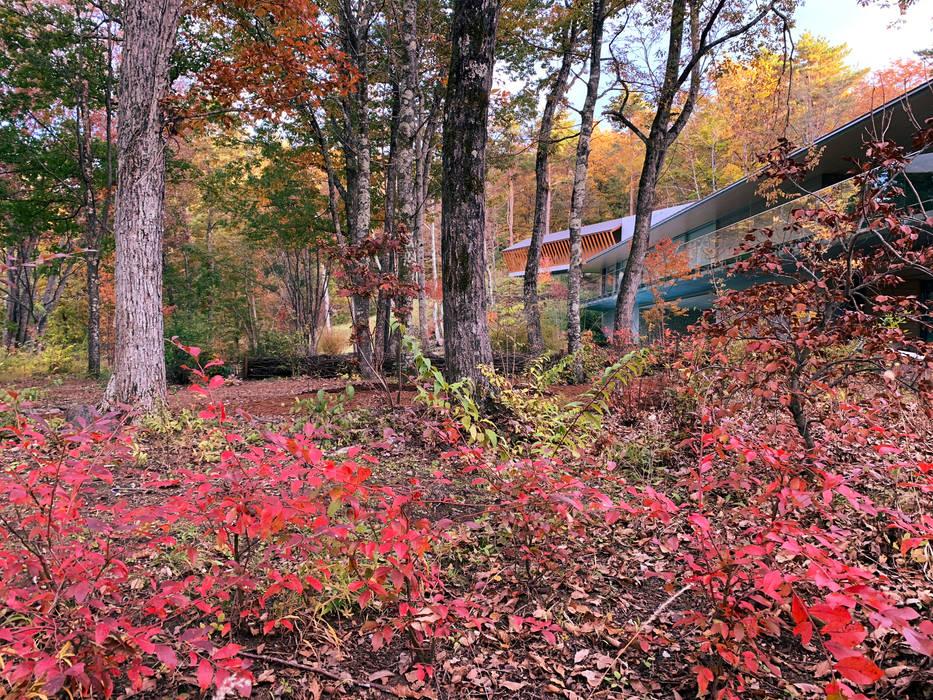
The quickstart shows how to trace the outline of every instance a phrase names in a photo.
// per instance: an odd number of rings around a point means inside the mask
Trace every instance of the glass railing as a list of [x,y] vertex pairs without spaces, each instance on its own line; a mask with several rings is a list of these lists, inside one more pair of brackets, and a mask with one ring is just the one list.
[[[762,242],[767,238],[766,229],[773,231],[772,241],[779,244],[803,238],[816,232],[816,227],[806,224],[799,228],[786,228],[791,219],[793,210],[829,205],[835,209],[844,208],[857,193],[855,179],[848,179],[804,196],[787,201],[772,208],[682,244],[678,249],[678,254],[685,254],[691,268],[695,270],[725,265],[735,260],[739,254],[737,250],[745,244]],[[612,290],[604,287],[600,273],[585,274],[581,292],[581,301],[586,302],[616,294],[619,281],[615,279]],[[753,240],[746,240],[750,236],[754,236]],[[589,275],[592,279],[586,282]]]
[[[772,231],[771,240],[776,244],[784,244],[810,236],[826,235],[823,228],[813,222],[805,221],[798,227],[788,226],[792,219],[792,212],[799,209],[829,208],[841,212],[852,206],[853,200],[859,194],[855,178],[850,178],[808,194],[779,204],[767,210],[682,244],[678,249],[678,253],[686,255],[691,269],[696,270],[725,266],[736,260],[741,254],[741,249],[744,245],[764,242],[767,238],[767,230]],[[585,273],[581,293],[581,301],[587,302],[617,294],[619,281],[613,274],[605,280],[600,273]],[[913,185],[905,189],[915,195],[907,198],[916,205],[915,196],[919,195],[925,210],[933,208],[930,186],[933,182],[929,173],[908,176]]]
[[798,228],[788,227],[794,210],[827,207],[837,210],[845,209],[857,194],[857,187],[854,179],[848,179],[807,195],[789,201],[683,244],[677,251],[686,255],[692,270],[727,264],[738,257],[740,248],[744,245],[765,242],[769,228],[772,232],[771,240],[777,244],[788,243],[816,233],[817,227],[806,223]]
[[601,273],[590,273],[584,272],[582,276],[580,293],[581,303],[584,303],[611,293],[605,290]]

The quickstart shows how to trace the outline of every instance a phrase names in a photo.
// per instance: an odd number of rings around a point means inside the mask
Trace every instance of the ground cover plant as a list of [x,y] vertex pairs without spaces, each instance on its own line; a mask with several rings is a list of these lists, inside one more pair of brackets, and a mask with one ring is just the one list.
[[[518,452],[505,450],[518,431],[494,444],[461,428],[464,415],[448,400],[397,407],[389,417],[398,432],[373,425],[364,445],[323,449],[334,424],[277,429],[231,416],[213,396],[226,380],[198,366],[193,373],[203,405],[187,424],[201,434],[181,461],[161,462],[158,431],[101,417],[87,427],[36,418],[15,394],[4,401],[4,469],[2,674],[9,691],[19,695],[111,695],[134,689],[150,696],[240,695],[465,697],[492,694],[581,697],[779,697],[920,696],[929,680],[933,639],[930,555],[933,458],[922,411],[902,395],[903,424],[874,422],[872,409],[838,441],[829,436],[816,452],[792,441],[757,410],[733,410],[695,393],[692,416],[673,405],[697,383],[690,370],[655,364],[627,374],[615,385],[594,384],[607,406],[602,420],[579,420],[580,448],[555,451],[540,414]],[[660,423],[671,444],[645,443],[639,429],[613,417],[613,407],[624,402],[643,422]],[[652,471],[639,469],[637,451],[619,449],[640,440],[663,466]],[[195,459],[199,445],[211,434],[220,442],[219,460]],[[566,400],[561,415],[585,409],[586,402]],[[676,441],[683,421],[693,422],[689,439]],[[444,392],[425,371],[425,392]]]

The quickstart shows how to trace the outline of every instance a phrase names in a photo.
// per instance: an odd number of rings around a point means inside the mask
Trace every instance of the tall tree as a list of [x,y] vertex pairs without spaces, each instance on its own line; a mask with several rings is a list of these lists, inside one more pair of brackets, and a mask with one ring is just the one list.
[[[629,254],[617,297],[614,325],[616,332],[626,333],[633,329],[636,296],[642,277],[646,255],[650,246],[650,232],[658,182],[667,153],[686,125],[695,107],[708,57],[716,51],[744,37],[753,29],[761,36],[768,36],[766,29],[776,26],[785,31],[796,0],[673,0],[659,8],[652,2],[639,3],[633,10],[636,24],[663,26],[667,45],[661,52],[664,66],[658,80],[653,79],[651,66],[639,66],[627,55],[614,56],[624,96],[619,107],[610,114],[637,135],[645,143],[645,157],[639,181],[634,230]],[[647,134],[626,114],[627,99],[632,93],[633,76],[643,87],[644,97],[651,103],[654,112]],[[666,11],[666,19],[662,24],[651,16],[659,10]],[[643,41],[639,41],[638,56],[650,55]]]
[[[556,73],[551,80],[539,126],[535,162],[535,187],[533,225],[527,254],[523,285],[523,299],[529,346],[532,353],[541,354],[544,350],[538,294],[538,279],[541,253],[544,237],[548,233],[550,196],[550,176],[549,159],[552,148],[552,134],[555,116],[567,89],[578,33],[578,22],[576,17],[565,18],[560,29],[557,48],[560,54],[560,63]],[[512,196],[513,179],[510,171],[510,227],[514,216],[514,202]]]
[[166,148],[162,102],[170,86],[170,60],[184,0],[126,0],[123,18],[124,37],[118,91],[119,100],[117,193],[114,220],[116,246],[115,269],[115,340],[113,373],[102,400],[105,406],[132,405],[148,411],[163,402],[166,390],[162,306],[162,249],[166,162]]
[[569,239],[570,253],[568,283],[568,350],[570,354],[576,353],[574,372],[577,381],[583,381],[582,355],[578,352],[582,347],[580,317],[580,290],[582,275],[582,238],[581,233],[583,208],[586,195],[586,179],[596,103],[599,91],[603,34],[606,10],[606,0],[594,0],[592,7],[590,38],[589,73],[586,96],[581,114],[569,218]]
[[[419,59],[418,50],[418,0],[402,0],[398,25],[398,39],[401,53],[399,88],[398,141],[398,176],[397,189],[399,215],[397,220],[410,240],[399,260],[399,282],[411,283],[416,262],[417,243],[413,237],[416,225],[416,212],[420,192],[417,194],[414,168],[417,125],[416,103],[418,88]],[[408,310],[401,314],[402,323],[408,322]]]
[[451,37],[451,53],[443,133],[442,214],[442,245],[445,357],[447,375],[452,378],[469,378],[477,382],[481,380],[479,365],[491,363],[492,357],[487,315],[487,296],[483,285],[486,268],[485,228],[486,218],[485,191],[487,131],[487,119],[495,56],[496,35],[500,0],[455,0]]

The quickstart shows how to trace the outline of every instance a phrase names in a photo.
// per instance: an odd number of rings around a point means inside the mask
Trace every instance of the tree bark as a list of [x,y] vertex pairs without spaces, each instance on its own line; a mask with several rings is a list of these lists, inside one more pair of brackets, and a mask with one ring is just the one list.
[[635,206],[635,222],[629,255],[618,292],[614,320],[614,331],[622,341],[629,341],[628,335],[634,333],[634,319],[636,295],[642,279],[644,264],[650,245],[650,234],[652,215],[655,204],[657,183],[664,156],[660,148],[649,142],[639,182]]
[[[432,288],[436,295],[438,277],[435,226],[434,220],[432,218],[431,229],[432,261]],[[436,299],[433,300],[433,321],[435,341],[439,346],[443,340],[441,331],[442,325],[442,319],[439,318],[440,305]],[[437,218],[435,213],[433,218]]]
[[87,332],[88,358],[87,372],[90,376],[97,377],[100,373],[100,360],[101,338],[100,320],[101,316],[100,309],[100,293],[99,272],[100,256],[98,251],[86,253],[86,292],[88,307]]
[[510,167],[508,173],[508,189],[507,212],[507,223],[509,238],[509,246],[514,245],[514,179],[515,175],[514,168]]
[[[395,83],[392,87],[392,104],[388,158],[386,164],[383,235],[388,239],[394,239],[397,232],[398,167],[398,131],[401,87]],[[381,368],[386,358],[394,356],[390,328],[392,308],[392,299],[388,289],[379,288],[377,295],[375,324],[373,336],[374,355],[373,360],[375,367]],[[382,250],[378,256],[381,273],[396,274],[398,263],[394,250]]]
[[595,109],[599,88],[603,31],[607,0],[594,0],[592,10],[590,52],[590,67],[585,100],[581,116],[580,132],[578,140],[569,221],[570,256],[568,280],[568,353],[576,355],[574,366],[575,379],[579,382],[583,381],[582,348],[580,313],[580,292],[582,273],[582,215],[586,192],[586,180]]
[[[432,102],[423,125],[418,134],[416,153],[415,182],[415,189],[418,195],[413,238],[416,242],[416,259],[420,268],[418,279],[419,332],[423,348],[427,348],[430,340],[429,319],[429,306],[434,309],[434,316],[436,320],[436,303],[428,301],[426,282],[425,258],[426,252],[424,239],[425,233],[425,222],[428,204],[433,156],[435,151],[435,137],[441,113],[439,107],[442,101],[441,89],[435,88]],[[423,91],[420,100],[422,107],[422,116],[425,112],[425,101]],[[432,218],[432,257],[435,244]],[[437,280],[435,271],[433,280]],[[432,259],[432,266],[436,262]]]
[[[430,159],[434,149],[421,147],[421,152],[416,163],[415,189],[419,194],[419,200],[417,204],[413,237],[416,253],[416,259],[419,269],[417,277],[418,293],[419,327],[419,337],[423,347],[428,348],[430,337],[428,314],[429,316],[425,268],[425,258],[426,254],[424,238],[426,211],[431,167]],[[433,128],[428,132],[433,135]]]
[[111,140],[111,111],[108,81],[106,105],[107,180],[106,189],[99,206],[98,200],[99,194],[96,186],[93,169],[90,108],[87,81],[81,79],[79,88],[76,92],[77,116],[76,121],[77,137],[77,157],[81,179],[85,226],[84,240],[86,268],[86,278],[85,293],[88,306],[87,329],[87,371],[89,376],[96,377],[100,375],[100,296],[99,283],[100,249],[107,231],[112,189],[110,180],[112,147]]
[[166,165],[161,103],[169,88],[169,62],[184,0],[128,0],[124,8],[124,33],[123,56],[118,87],[120,116],[117,144],[118,148],[117,194],[114,221],[116,245],[115,270],[115,349],[113,373],[103,398],[104,406],[132,405],[147,411],[164,402],[166,390],[162,306],[162,264],[163,218]]
[[486,256],[484,241],[487,118],[494,63],[499,0],[455,0],[452,24],[452,43],[443,134],[442,232],[441,240],[443,273],[445,372],[450,379],[468,378],[480,384],[484,383],[479,367],[492,361],[484,283]]
[[[523,286],[524,311],[530,351],[534,354],[540,354],[545,351],[541,325],[538,292],[538,276],[544,236],[549,232],[550,178],[549,158],[554,119],[559,105],[566,91],[573,60],[573,53],[577,31],[575,22],[571,22],[565,31],[563,39],[563,49],[560,66],[547,96],[539,128],[535,167],[536,182],[533,226],[527,255]],[[512,184],[510,179],[510,203]]]
[[[416,93],[418,85],[418,51],[417,20],[418,0],[402,0],[400,30],[399,36],[402,56],[399,102],[397,166],[398,170],[397,192],[399,213],[397,221],[403,228],[408,240],[399,262],[399,282],[404,285],[413,283],[416,254],[416,243],[414,236],[417,195],[415,191],[414,157],[416,130]],[[404,303],[396,309],[400,321],[407,325],[410,319],[411,299],[405,300],[399,299]]]
[[[340,21],[341,47],[356,71],[356,79],[352,88],[342,101],[344,120],[344,145],[346,180],[346,203],[348,236],[350,244],[358,244],[369,237],[371,224],[371,143],[368,100],[369,102],[369,38],[371,7],[367,2],[358,7],[352,0],[341,0]],[[351,309],[353,318],[355,351],[362,376],[369,378],[375,376],[377,369],[374,363],[369,322],[370,300],[368,294],[355,294],[352,299]],[[349,274],[351,285],[358,287],[364,284],[363,260],[352,264]]]

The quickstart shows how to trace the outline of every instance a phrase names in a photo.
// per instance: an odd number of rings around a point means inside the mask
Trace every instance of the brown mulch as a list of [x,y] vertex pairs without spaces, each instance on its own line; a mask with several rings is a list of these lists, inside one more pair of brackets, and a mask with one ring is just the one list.
[[[297,400],[314,399],[321,389],[327,394],[329,403],[333,403],[345,390],[347,383],[344,379],[334,378],[295,377],[247,381],[231,380],[212,392],[213,399],[224,403],[229,415],[238,415],[242,412],[256,419],[269,420],[289,417]],[[57,383],[44,383],[39,380],[26,380],[7,384],[8,388],[19,390],[40,385],[45,394],[35,402],[38,409],[51,415],[63,414],[69,407],[77,405],[95,405],[100,401],[104,388],[101,383],[91,379],[69,378]],[[395,406],[410,406],[417,392],[411,384],[403,384],[400,395],[396,381],[389,379],[387,389],[374,381],[361,380],[351,381],[355,391],[354,397],[346,402],[347,410],[388,410]],[[170,385],[167,402],[170,410],[193,409],[203,403],[203,397],[189,390],[186,386]],[[590,388],[590,383],[578,385],[564,385],[552,387],[550,393],[565,402],[575,401]]]
[[[271,419],[289,416],[296,400],[313,399],[322,388],[331,401],[344,392],[347,382],[342,379],[327,379],[303,377],[244,381],[232,380],[212,392],[214,399],[223,402],[229,414],[236,415],[242,411],[257,419]],[[52,415],[65,412],[69,407],[77,405],[95,405],[100,401],[104,388],[102,384],[93,380],[68,378],[57,384],[53,383],[43,384],[43,396],[36,401],[37,408]],[[389,394],[374,382],[351,382],[355,389],[355,397],[346,403],[349,409],[365,409],[388,408],[392,404],[410,405],[416,392],[404,385],[400,401],[395,383],[390,383],[391,404]],[[170,410],[193,409],[203,403],[203,398],[183,386],[171,385],[167,401]],[[21,391],[42,383],[36,379],[9,383],[8,388]]]

